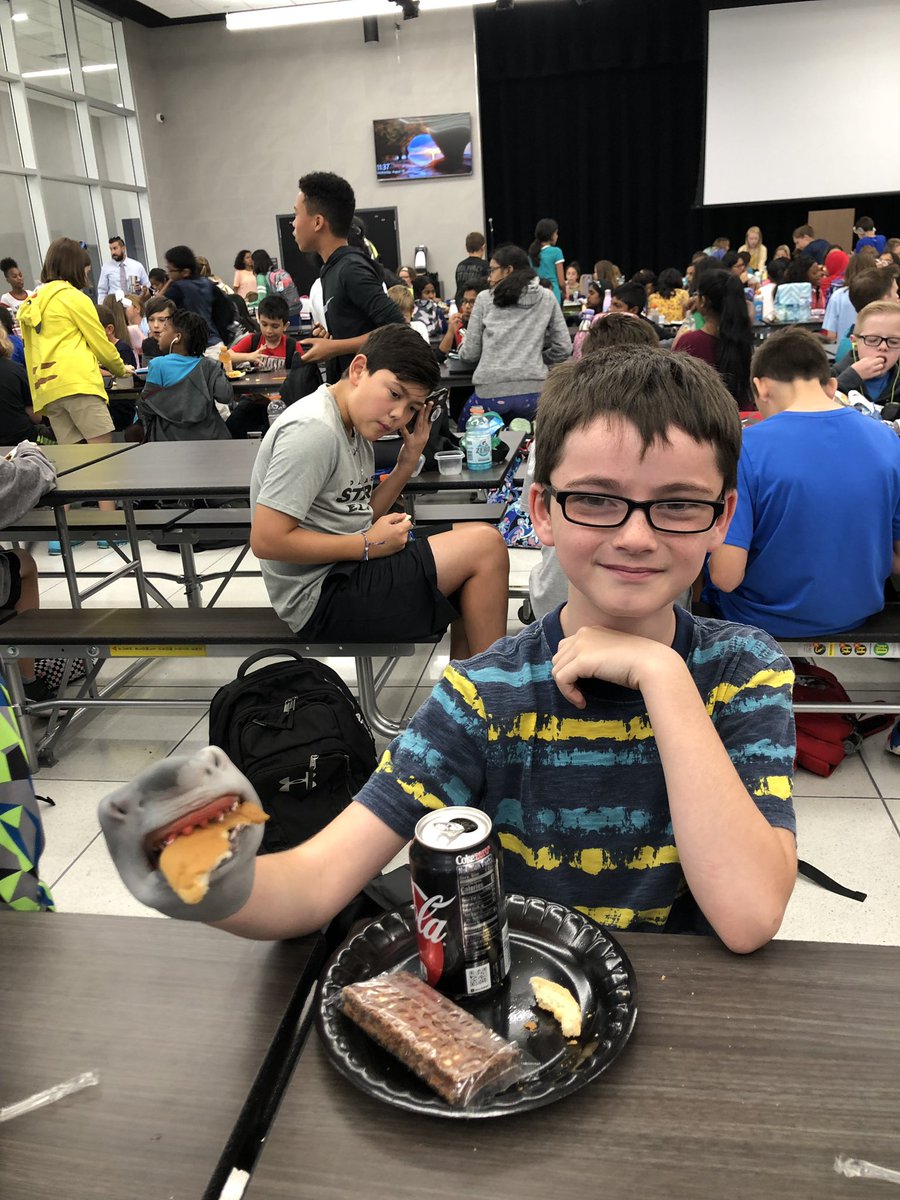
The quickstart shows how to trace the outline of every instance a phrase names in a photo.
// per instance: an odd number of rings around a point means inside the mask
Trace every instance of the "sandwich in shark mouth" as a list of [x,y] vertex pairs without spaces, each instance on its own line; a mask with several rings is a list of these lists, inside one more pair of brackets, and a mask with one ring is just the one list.
[[241,830],[268,821],[268,815],[257,805],[231,794],[213,800],[150,833],[143,841],[152,867],[159,869],[169,885],[184,903],[194,905],[203,900],[209,890],[211,873],[234,855]]

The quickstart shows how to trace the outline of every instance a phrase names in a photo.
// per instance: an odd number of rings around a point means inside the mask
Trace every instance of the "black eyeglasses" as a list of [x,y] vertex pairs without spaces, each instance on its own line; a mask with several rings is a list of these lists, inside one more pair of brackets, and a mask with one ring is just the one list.
[[859,334],[856,339],[862,342],[867,346],[871,348],[878,348],[882,345],[892,350],[900,348],[900,336],[883,336],[871,334]]
[[635,510],[641,510],[654,530],[670,533],[696,533],[708,531],[725,510],[724,501],[701,501],[690,499],[673,499],[641,502],[618,496],[570,491],[560,491],[549,485],[545,489],[559,504],[564,518],[572,524],[591,527],[612,528],[622,526]]

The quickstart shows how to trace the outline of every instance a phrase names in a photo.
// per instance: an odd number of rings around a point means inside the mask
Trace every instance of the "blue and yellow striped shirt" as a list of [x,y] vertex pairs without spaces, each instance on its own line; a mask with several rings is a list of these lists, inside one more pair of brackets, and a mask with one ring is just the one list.
[[[546,897],[574,906],[606,925],[622,929],[663,929],[675,900],[686,891],[671,822],[662,765],[646,708],[640,693],[592,680],[585,684],[586,710],[575,709],[558,691],[551,674],[551,660],[562,637],[558,611],[464,663],[451,663],[409,726],[386,750],[375,773],[355,798],[405,838],[426,809],[449,805],[475,805],[490,814],[503,846],[506,889]],[[739,776],[762,813],[772,825],[796,831],[791,791],[795,744],[791,702],[792,666],[769,636],[746,626],[694,617],[676,608],[677,626],[674,648],[682,654]]]

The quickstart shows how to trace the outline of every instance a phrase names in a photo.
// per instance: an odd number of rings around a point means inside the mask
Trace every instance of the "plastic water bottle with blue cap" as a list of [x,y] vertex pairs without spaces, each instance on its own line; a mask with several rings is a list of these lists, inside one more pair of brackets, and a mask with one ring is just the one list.
[[483,407],[474,406],[471,410],[466,426],[465,434],[466,456],[468,469],[472,471],[488,470],[492,464],[491,439],[491,422],[485,414]]

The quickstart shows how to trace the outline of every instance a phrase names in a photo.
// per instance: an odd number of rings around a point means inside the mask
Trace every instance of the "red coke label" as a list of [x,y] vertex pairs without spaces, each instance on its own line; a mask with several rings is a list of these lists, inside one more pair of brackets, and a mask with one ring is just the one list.
[[437,984],[443,972],[444,960],[444,944],[446,937],[448,922],[446,912],[454,903],[454,897],[446,899],[441,895],[427,897],[413,881],[412,887],[416,916],[416,927],[417,941],[420,959],[426,975],[426,980],[432,987]]

